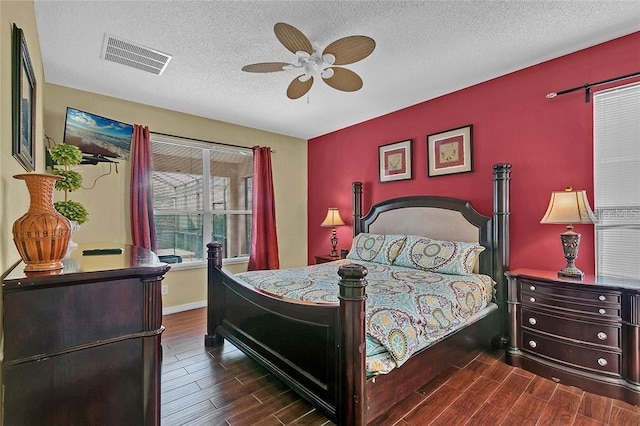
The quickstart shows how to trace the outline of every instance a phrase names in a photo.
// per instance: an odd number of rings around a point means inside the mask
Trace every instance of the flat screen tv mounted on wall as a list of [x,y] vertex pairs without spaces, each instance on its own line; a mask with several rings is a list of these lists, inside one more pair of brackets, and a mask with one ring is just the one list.
[[100,158],[107,157],[128,160],[133,130],[133,126],[129,124],[124,123],[72,108],[67,106],[65,125],[65,129],[63,143],[78,146],[86,157]]

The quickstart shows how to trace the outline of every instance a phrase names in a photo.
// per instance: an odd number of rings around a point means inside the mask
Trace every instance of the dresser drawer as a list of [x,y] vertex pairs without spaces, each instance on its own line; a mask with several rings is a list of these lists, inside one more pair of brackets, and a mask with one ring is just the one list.
[[621,293],[617,291],[605,290],[596,290],[576,289],[569,287],[556,284],[549,284],[531,280],[523,279],[520,282],[520,289],[523,295],[524,300],[524,293],[535,295],[543,295],[549,297],[563,299],[569,299],[577,303],[587,304],[596,303],[594,304],[621,305]]
[[614,303],[608,304],[604,302],[598,302],[581,299],[573,300],[560,297],[550,294],[527,291],[523,290],[521,296],[521,303],[525,306],[540,306],[553,309],[558,308],[565,310],[573,311],[590,314],[596,317],[619,319],[621,315],[621,307],[620,303]]
[[562,362],[570,366],[594,371],[603,374],[621,376],[621,353],[602,350],[593,349],[544,336],[536,333],[522,330],[523,345],[522,350],[535,354],[550,358],[558,362]]
[[556,316],[542,312],[533,310],[523,307],[522,312],[522,327],[524,328],[551,334],[565,338],[597,345],[608,346],[615,350],[621,348],[621,326],[606,324],[602,324],[573,320]]

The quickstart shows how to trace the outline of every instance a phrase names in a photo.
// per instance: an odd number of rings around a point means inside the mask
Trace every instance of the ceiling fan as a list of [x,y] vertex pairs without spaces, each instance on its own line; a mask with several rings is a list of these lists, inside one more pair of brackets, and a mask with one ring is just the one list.
[[298,99],[304,95],[310,90],[315,78],[321,77],[326,84],[335,89],[347,92],[353,92],[362,88],[363,84],[362,80],[354,71],[338,66],[354,63],[363,59],[370,55],[375,48],[375,41],[370,37],[358,35],[345,37],[335,41],[322,50],[317,43],[313,43],[299,30],[291,25],[284,23],[277,23],[274,27],[274,31],[277,38],[288,50],[296,55],[296,63],[278,62],[269,62],[246,65],[241,69],[246,72],[265,73],[292,70],[298,70],[303,72],[288,85],[287,96],[291,99]]

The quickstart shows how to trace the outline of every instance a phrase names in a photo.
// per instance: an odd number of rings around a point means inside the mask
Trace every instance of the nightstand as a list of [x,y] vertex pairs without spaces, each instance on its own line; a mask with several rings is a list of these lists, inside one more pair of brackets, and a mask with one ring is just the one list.
[[506,353],[506,361],[511,365],[521,367],[541,376],[594,393],[623,400],[636,405],[640,405],[640,280],[618,279],[609,277],[585,276],[583,280],[558,277],[556,272],[524,269],[507,272],[508,286],[509,331],[510,340]]
[[339,260],[342,258],[339,256],[331,256],[327,254],[328,255],[318,255],[314,256],[316,264],[320,264],[329,262],[337,260]]

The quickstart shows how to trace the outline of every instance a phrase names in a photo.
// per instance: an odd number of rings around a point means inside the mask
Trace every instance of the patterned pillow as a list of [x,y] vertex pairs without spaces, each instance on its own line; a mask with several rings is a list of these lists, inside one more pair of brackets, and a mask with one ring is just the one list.
[[354,238],[350,252],[346,257],[347,259],[360,260],[382,264],[391,265],[397,256],[405,241],[406,235],[390,235],[361,233]]
[[433,240],[427,237],[411,236],[407,236],[406,241],[401,251],[393,263],[393,265],[402,266],[434,272],[457,275],[471,275],[479,255],[486,248],[475,243]]

